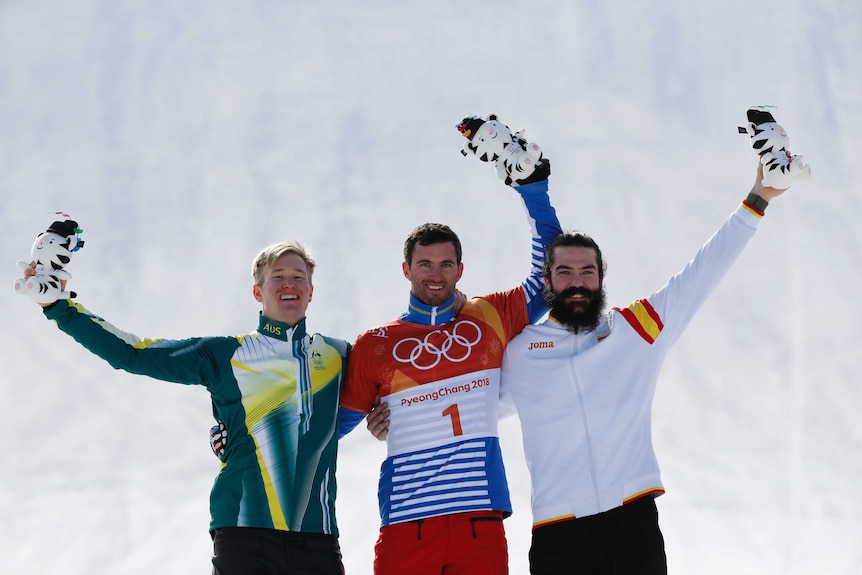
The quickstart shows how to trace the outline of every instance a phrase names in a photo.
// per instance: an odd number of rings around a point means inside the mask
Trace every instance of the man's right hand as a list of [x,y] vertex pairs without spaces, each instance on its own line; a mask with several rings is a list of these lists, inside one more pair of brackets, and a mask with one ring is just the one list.
[[376,438],[381,441],[385,441],[388,434],[389,421],[388,418],[390,413],[387,402],[381,403],[380,397],[377,396],[371,411],[366,418],[367,428],[370,433]]

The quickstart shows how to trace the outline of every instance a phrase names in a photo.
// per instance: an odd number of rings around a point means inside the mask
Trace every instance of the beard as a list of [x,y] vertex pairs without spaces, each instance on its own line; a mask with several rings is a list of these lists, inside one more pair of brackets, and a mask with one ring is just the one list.
[[[596,328],[601,314],[604,310],[606,303],[606,294],[603,286],[595,291],[582,287],[570,287],[557,294],[550,286],[546,290],[544,296],[545,302],[550,309],[550,315],[558,321],[568,330],[577,333],[583,330],[588,331]],[[575,295],[582,295],[589,299],[579,302],[565,301]]]

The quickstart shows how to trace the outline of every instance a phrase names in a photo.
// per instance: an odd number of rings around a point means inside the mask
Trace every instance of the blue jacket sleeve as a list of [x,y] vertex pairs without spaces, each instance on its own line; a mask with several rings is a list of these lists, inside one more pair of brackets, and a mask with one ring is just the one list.
[[547,312],[547,307],[544,301],[544,284],[542,274],[546,249],[550,242],[558,236],[562,231],[556,212],[550,202],[548,191],[548,179],[520,186],[515,188],[523,200],[527,213],[532,235],[531,256],[531,268],[528,276],[521,285],[526,293],[530,321],[535,322]]
[[338,438],[341,439],[351,431],[365,418],[366,414],[358,411],[343,407],[339,407],[338,414]]

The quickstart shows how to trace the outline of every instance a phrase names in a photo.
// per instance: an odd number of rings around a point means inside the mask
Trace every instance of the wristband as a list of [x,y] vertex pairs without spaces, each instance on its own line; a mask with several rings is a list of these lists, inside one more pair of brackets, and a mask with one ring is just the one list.
[[761,214],[765,213],[766,208],[769,202],[760,196],[752,192],[748,194],[744,202],[750,207]]

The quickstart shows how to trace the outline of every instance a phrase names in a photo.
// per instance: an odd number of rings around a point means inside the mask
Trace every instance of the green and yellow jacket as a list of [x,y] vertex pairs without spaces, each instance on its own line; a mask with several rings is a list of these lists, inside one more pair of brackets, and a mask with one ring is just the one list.
[[307,332],[304,319],[294,327],[260,316],[258,330],[246,335],[181,339],[143,339],[122,331],[69,299],[45,308],[45,315],[56,322],[59,328],[116,369],[176,383],[203,385],[210,391],[214,417],[228,428],[228,440],[221,468],[210,494],[211,530],[222,527],[254,527],[338,535],[334,504],[336,493],[337,413],[350,345],[345,341]]

